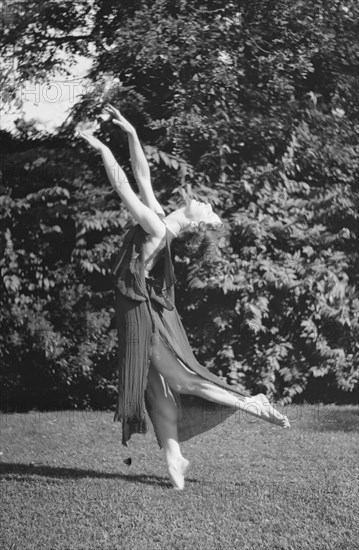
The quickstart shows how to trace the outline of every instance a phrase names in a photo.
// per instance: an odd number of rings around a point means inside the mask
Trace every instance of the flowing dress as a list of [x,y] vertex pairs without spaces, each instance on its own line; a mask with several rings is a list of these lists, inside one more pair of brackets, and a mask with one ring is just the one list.
[[[146,433],[148,429],[148,417],[152,422],[159,446],[163,448],[157,433],[155,420],[151,414],[151,405],[148,395],[148,372],[153,352],[160,340],[170,350],[178,372],[182,369],[186,368],[218,386],[243,397],[245,394],[228,385],[198,362],[192,351],[182,322],[175,305],[175,294],[174,287],[176,280],[171,255],[171,242],[175,237],[163,220],[165,214],[157,213],[166,226],[164,245],[158,253],[154,253],[146,262],[154,256],[155,261],[148,277],[145,276],[144,243],[151,237],[138,223],[125,234],[122,246],[116,258],[112,272],[114,280],[115,293],[116,322],[118,338],[118,394],[114,420],[122,422],[122,444],[127,446],[127,442],[133,433]],[[164,377],[163,384],[166,392],[170,391],[175,399],[178,413],[178,440],[181,442],[210,429],[236,412],[234,408],[209,401],[199,396],[180,393],[171,388]]]

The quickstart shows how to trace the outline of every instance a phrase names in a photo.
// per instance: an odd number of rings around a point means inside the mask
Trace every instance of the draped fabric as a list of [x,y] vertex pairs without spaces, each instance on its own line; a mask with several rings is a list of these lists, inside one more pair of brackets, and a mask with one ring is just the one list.
[[[243,397],[244,394],[225,383],[198,362],[192,351],[180,317],[175,306],[175,277],[170,246],[174,236],[166,225],[165,243],[156,260],[149,277],[145,277],[145,268],[143,246],[149,236],[138,223],[128,231],[116,259],[113,270],[115,290],[116,318],[118,338],[118,395],[114,421],[122,421],[122,443],[127,447],[127,442],[133,433],[146,433],[148,429],[148,420],[152,420],[158,443],[162,447],[157,435],[155,422],[152,417],[150,404],[146,394],[148,371],[153,351],[161,340],[171,352],[180,369],[185,367],[217,385]],[[213,427],[235,412],[232,408],[210,402],[197,396],[180,394],[171,389],[164,379],[164,383],[174,396],[178,411],[178,431],[179,441],[186,440]],[[158,214],[162,219],[164,215]]]

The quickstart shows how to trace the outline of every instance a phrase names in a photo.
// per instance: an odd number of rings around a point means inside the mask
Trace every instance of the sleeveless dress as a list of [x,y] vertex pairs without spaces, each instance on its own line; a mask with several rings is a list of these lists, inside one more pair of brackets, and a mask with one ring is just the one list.
[[[174,285],[176,281],[171,255],[170,245],[175,236],[166,225],[165,245],[158,253],[154,252],[146,263],[155,255],[156,262],[150,271],[150,276],[145,278],[145,269],[143,245],[150,236],[138,223],[125,234],[122,246],[116,258],[112,272],[115,289],[116,322],[118,337],[118,394],[114,420],[122,422],[122,444],[127,446],[127,442],[133,433],[146,433],[148,429],[148,417],[152,422],[159,446],[162,447],[157,434],[155,420],[151,414],[151,405],[146,391],[148,371],[153,351],[160,338],[177,360],[178,369],[186,368],[218,386],[242,397],[246,395],[227,384],[199,363],[192,352],[183,324],[175,306],[175,296]],[[236,412],[234,408],[209,401],[199,396],[178,393],[163,379],[166,390],[171,392],[176,402],[178,415],[178,440],[183,441],[210,429]],[[163,222],[164,214],[157,213]]]

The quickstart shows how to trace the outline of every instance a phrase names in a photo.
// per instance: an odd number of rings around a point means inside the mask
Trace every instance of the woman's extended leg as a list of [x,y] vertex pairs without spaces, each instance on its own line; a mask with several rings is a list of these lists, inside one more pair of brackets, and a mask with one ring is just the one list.
[[182,490],[184,486],[184,477],[189,465],[189,461],[182,456],[178,441],[177,426],[177,406],[172,393],[168,391],[163,379],[150,363],[146,393],[150,408],[149,413],[155,429],[158,438],[165,452],[165,457],[171,481],[174,487],[178,490]]
[[152,362],[157,371],[163,376],[173,390],[179,393],[196,395],[208,400],[214,402],[232,407],[236,409],[240,409],[252,416],[258,417],[266,421],[286,428],[290,426],[288,418],[274,409],[264,394],[259,394],[252,397],[243,397],[235,395],[223,388],[203,378],[185,367],[173,354],[160,339],[156,350],[152,357]]

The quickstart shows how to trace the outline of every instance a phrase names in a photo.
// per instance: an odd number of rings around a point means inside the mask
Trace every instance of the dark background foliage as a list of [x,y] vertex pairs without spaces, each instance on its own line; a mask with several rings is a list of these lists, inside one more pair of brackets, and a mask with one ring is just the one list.
[[[18,105],[17,90],[43,81],[52,86],[68,77],[66,64],[80,53],[94,60],[82,96],[56,135],[45,135],[19,118],[15,134],[0,133],[1,149],[6,152],[2,164],[1,197],[1,366],[2,406],[9,409],[79,407],[112,407],[116,394],[116,333],[113,322],[113,296],[109,276],[110,262],[132,220],[108,185],[100,160],[73,137],[77,123],[86,119],[96,120],[107,103],[115,103],[136,126],[150,163],[155,194],[168,214],[191,194],[202,200],[210,197],[216,211],[231,227],[230,234],[202,259],[193,262],[181,241],[172,243],[177,281],[177,304],[197,359],[232,384],[265,393],[286,403],[303,399],[356,401],[359,369],[358,225],[359,43],[359,8],[356,2],[339,0],[207,2],[181,0],[63,2],[18,2],[3,13],[1,49],[6,68],[1,79],[6,105]],[[98,131],[130,174],[126,139],[105,120]]]

